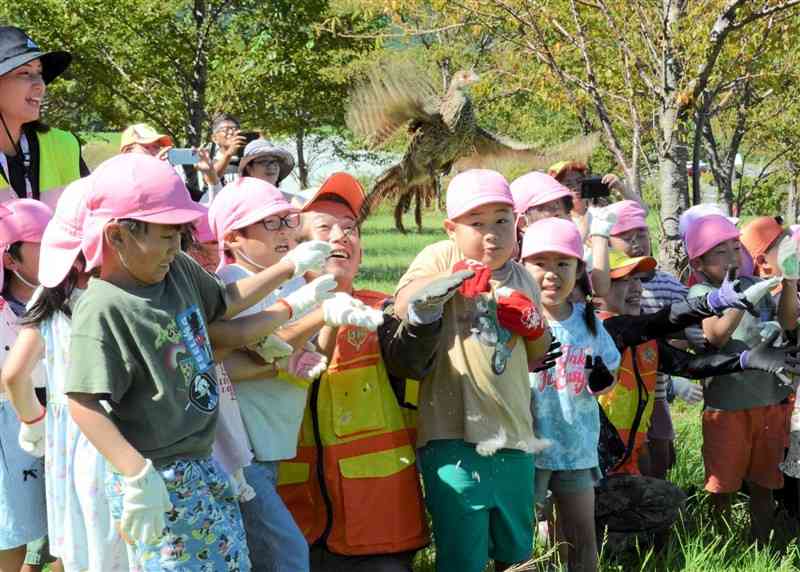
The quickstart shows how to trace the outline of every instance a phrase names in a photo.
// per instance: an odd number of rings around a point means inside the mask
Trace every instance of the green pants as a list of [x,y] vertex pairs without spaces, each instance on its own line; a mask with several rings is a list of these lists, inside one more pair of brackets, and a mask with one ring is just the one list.
[[483,457],[476,452],[475,446],[460,440],[438,440],[430,442],[418,452],[419,466],[424,480],[426,504],[431,517],[436,548],[436,571],[482,572],[490,558],[508,564],[527,561],[531,557],[533,545],[534,501],[534,467],[533,456],[521,451],[504,449],[491,456]]

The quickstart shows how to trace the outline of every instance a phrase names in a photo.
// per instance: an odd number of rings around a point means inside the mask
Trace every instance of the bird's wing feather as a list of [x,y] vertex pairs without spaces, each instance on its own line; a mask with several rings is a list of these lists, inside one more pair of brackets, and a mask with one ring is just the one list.
[[409,63],[395,63],[374,68],[370,73],[367,79],[352,91],[346,117],[347,125],[357,136],[365,139],[370,148],[376,148],[386,143],[397,130],[410,121],[427,122],[433,120],[440,101],[435,89],[426,78],[425,73]]
[[474,142],[474,152],[459,159],[454,165],[454,171],[459,172],[473,168],[491,168],[502,172],[517,171],[546,170],[549,165],[566,158],[586,161],[600,142],[598,133],[578,136],[561,144],[545,148],[525,144],[503,136],[492,133],[478,126]]

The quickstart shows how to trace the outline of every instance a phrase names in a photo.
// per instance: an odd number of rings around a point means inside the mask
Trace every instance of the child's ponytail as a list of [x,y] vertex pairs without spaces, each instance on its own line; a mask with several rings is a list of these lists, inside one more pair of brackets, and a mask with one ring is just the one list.
[[584,309],[584,319],[587,329],[593,337],[597,334],[597,329],[595,311],[596,309],[592,301],[592,290],[589,278],[584,265],[583,269],[579,269],[579,274],[576,280],[576,285],[584,297],[585,308]]

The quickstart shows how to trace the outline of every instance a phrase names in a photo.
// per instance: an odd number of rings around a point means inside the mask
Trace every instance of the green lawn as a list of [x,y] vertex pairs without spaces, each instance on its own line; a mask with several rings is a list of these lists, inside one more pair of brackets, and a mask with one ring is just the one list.
[[[711,526],[708,496],[702,491],[704,473],[701,453],[700,406],[690,407],[676,401],[673,405],[673,418],[677,434],[677,466],[671,471],[670,480],[691,494],[683,521],[676,524],[665,547],[658,555],[646,547],[616,560],[604,554],[600,570],[625,572],[643,570],[727,571],[750,572],[800,570],[800,551],[796,545],[797,525],[780,512],[778,529],[772,546],[758,549],[749,540],[746,498],[743,494],[735,505],[730,529],[719,533]],[[405,236],[395,230],[390,210],[384,209],[368,220],[363,229],[364,258],[357,281],[358,286],[390,292],[417,252],[428,244],[446,238],[441,226],[443,213],[427,211],[422,234],[411,229]],[[433,572],[434,549],[429,547],[417,556],[416,572]],[[530,570],[555,570],[540,562],[531,565]],[[537,545],[535,556],[541,560],[546,555],[543,546]],[[406,228],[413,228],[413,218],[410,214],[406,216]],[[651,224],[655,223],[655,215],[651,213]]]

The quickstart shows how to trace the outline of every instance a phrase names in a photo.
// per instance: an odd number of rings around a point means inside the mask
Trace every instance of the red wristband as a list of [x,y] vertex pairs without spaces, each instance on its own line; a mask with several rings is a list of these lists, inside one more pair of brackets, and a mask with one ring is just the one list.
[[281,298],[277,300],[276,304],[281,304],[285,306],[288,311],[289,315],[288,319],[291,319],[293,315],[293,310],[291,306],[285,299]]
[[21,423],[25,424],[26,425],[31,425],[36,423],[40,421],[45,418],[46,414],[46,408],[42,407],[42,410],[40,415],[35,418],[31,420],[27,420],[19,419]]

